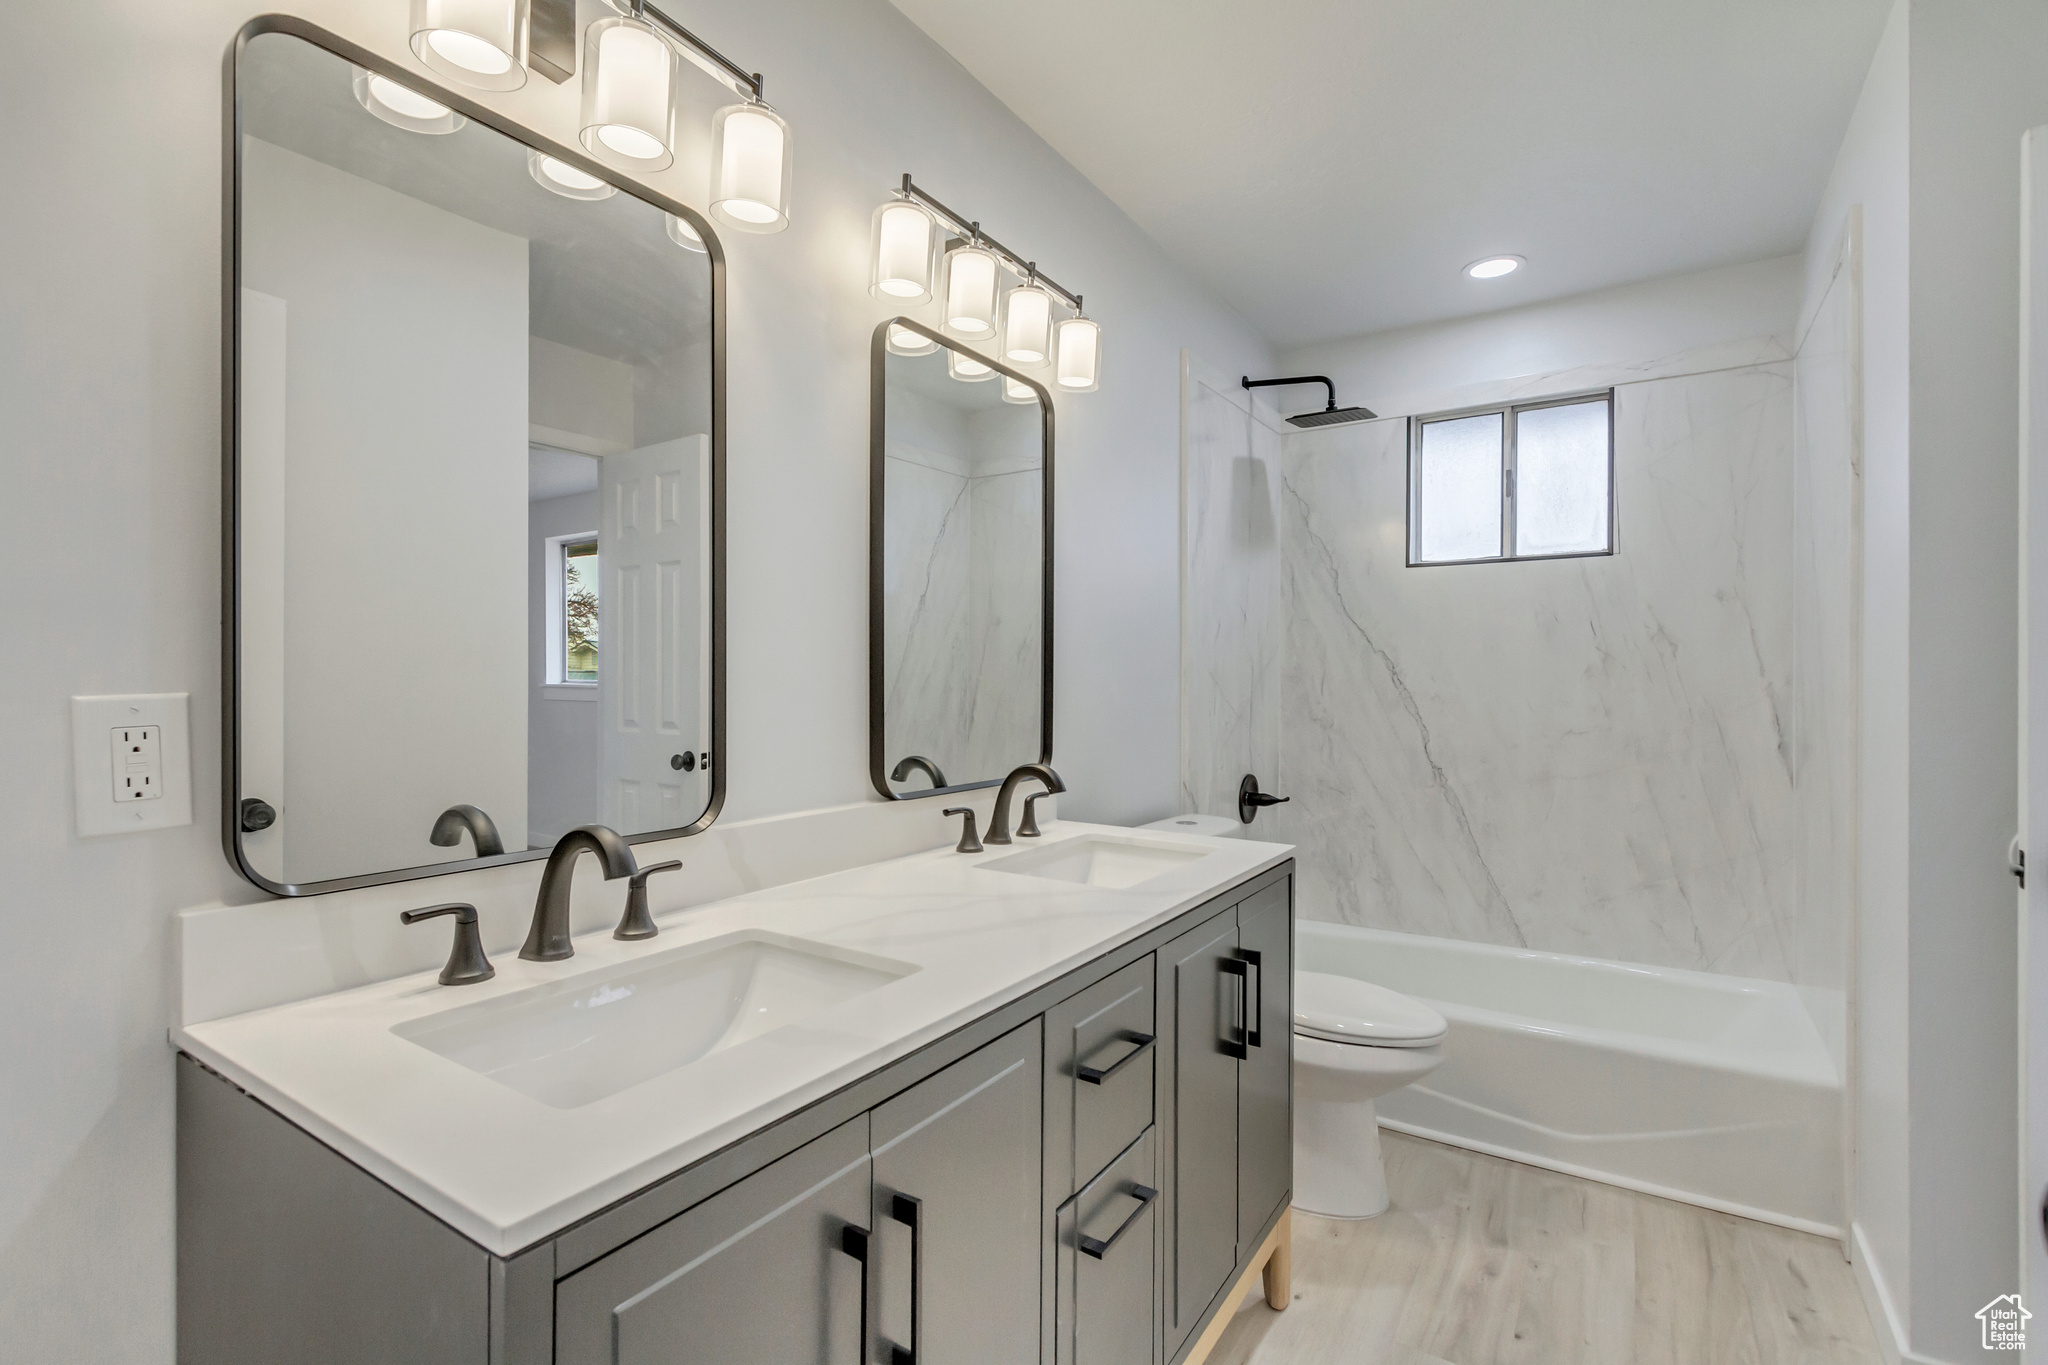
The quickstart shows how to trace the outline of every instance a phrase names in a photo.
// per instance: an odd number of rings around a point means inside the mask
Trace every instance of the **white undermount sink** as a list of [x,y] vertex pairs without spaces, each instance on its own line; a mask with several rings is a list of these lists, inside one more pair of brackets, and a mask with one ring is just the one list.
[[1210,850],[1176,843],[1090,834],[989,860],[980,865],[983,869],[1052,879],[1111,889],[1134,887],[1171,869],[1206,856]]
[[748,930],[395,1025],[392,1033],[555,1108],[568,1109],[585,1105],[811,1016],[920,970],[911,964],[763,931]]

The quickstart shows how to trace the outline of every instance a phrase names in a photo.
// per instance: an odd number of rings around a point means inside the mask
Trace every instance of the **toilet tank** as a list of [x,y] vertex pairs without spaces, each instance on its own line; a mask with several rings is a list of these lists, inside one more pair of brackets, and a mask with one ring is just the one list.
[[1147,824],[1141,828],[1210,837],[1243,838],[1246,827],[1233,817],[1190,813],[1179,815]]

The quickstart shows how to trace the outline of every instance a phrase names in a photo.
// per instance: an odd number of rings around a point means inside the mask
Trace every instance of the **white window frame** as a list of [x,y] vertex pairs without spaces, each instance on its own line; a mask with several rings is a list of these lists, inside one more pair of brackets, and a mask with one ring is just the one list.
[[[1610,388],[1519,402],[1505,402],[1410,417],[1407,465],[1407,507],[1406,566],[1421,568],[1614,556],[1618,540],[1618,522],[1614,434],[1615,390]],[[1524,556],[1515,552],[1517,505],[1515,486],[1517,418],[1521,412],[1604,400],[1607,406],[1607,543],[1604,549]],[[1502,537],[1500,554],[1457,560],[1423,560],[1417,558],[1421,520],[1420,478],[1423,428],[1429,424],[1498,413],[1502,418]]]
[[546,537],[544,543],[546,582],[546,609],[545,694],[554,699],[596,701],[601,682],[566,679],[565,674],[566,600],[565,546],[595,540],[599,532],[593,531]]

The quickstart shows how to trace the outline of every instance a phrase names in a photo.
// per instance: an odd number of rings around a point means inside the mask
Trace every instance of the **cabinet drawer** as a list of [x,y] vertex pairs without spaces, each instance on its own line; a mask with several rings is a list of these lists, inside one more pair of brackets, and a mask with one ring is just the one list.
[[1052,1173],[1056,1199],[1074,1192],[1133,1143],[1153,1122],[1156,1019],[1153,957],[1147,955],[1057,1006],[1047,1014],[1048,1089],[1057,1092],[1057,1104],[1048,1108],[1053,1126],[1049,1145],[1058,1152]]
[[1055,1365],[1148,1365],[1157,1358],[1159,1298],[1155,1272],[1158,1261],[1158,1175],[1155,1131],[1150,1128],[1059,1211]]

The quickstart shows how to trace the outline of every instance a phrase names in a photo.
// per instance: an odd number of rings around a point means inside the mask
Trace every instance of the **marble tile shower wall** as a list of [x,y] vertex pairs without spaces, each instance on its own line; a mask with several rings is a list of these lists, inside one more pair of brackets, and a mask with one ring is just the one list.
[[1618,554],[1581,560],[1405,568],[1405,423],[1396,419],[1286,436],[1277,512],[1281,570],[1280,776],[1294,801],[1271,812],[1273,836],[1300,844],[1303,914],[1396,930],[1775,979],[1797,980],[1800,952],[1793,760],[1792,365],[1779,362],[1625,383],[1616,390]]
[[1234,815],[1239,784],[1246,774],[1258,775],[1266,790],[1278,790],[1284,622],[1279,607],[1281,591],[1280,507],[1282,437],[1266,412],[1253,406],[1236,380],[1184,356],[1181,810]]

